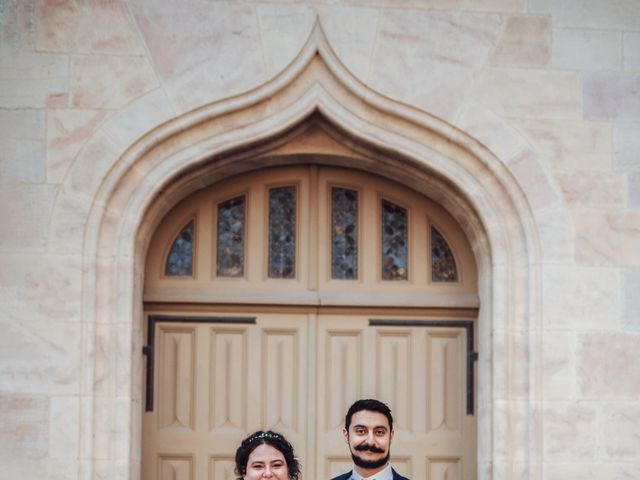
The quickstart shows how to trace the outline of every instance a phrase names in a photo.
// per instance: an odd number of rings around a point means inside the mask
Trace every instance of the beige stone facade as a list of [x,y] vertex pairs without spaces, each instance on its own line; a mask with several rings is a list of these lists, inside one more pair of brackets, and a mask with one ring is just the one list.
[[[640,3],[635,0],[368,0],[300,2],[244,1],[58,1],[0,0],[0,265],[0,457],[3,478],[140,479],[144,268],[150,238],[167,211],[190,194],[231,175],[273,165],[316,162],[368,170],[411,187],[443,206],[462,228],[473,250],[478,271],[477,479],[504,480],[640,479]],[[333,126],[338,143],[324,151],[285,151],[287,137],[316,121]]]

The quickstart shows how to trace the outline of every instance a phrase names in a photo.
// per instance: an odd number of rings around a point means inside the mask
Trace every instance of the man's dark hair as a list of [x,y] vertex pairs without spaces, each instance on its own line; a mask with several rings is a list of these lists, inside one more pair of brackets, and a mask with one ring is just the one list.
[[361,399],[353,403],[349,409],[345,417],[345,428],[348,432],[351,423],[352,417],[355,413],[366,410],[367,411],[372,411],[381,413],[388,419],[390,430],[393,431],[393,419],[390,408],[386,404],[375,399]]
[[294,449],[284,436],[276,432],[270,430],[266,431],[258,431],[244,439],[236,451],[235,462],[236,463],[235,472],[239,477],[239,480],[245,475],[250,454],[259,446],[265,444],[269,445],[282,453],[285,459],[287,465],[289,478],[291,480],[298,480],[300,476],[300,465],[294,453]]

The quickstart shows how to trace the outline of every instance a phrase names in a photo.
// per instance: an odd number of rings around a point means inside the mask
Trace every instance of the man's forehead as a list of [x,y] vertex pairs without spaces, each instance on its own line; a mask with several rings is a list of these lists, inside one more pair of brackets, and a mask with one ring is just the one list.
[[381,427],[388,428],[390,427],[389,422],[386,416],[382,413],[374,411],[366,410],[362,410],[357,412],[352,415],[351,423],[352,427],[361,426],[372,428]]

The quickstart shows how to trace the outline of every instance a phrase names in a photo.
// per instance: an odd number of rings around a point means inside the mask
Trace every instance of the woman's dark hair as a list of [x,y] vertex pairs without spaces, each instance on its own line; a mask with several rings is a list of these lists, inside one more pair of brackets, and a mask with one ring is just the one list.
[[239,479],[245,475],[250,454],[259,446],[265,444],[275,448],[283,454],[287,465],[289,478],[291,480],[299,480],[300,476],[300,465],[294,453],[294,449],[284,436],[276,432],[269,430],[267,431],[258,431],[245,438],[241,443],[236,452],[235,461],[236,465],[235,472]]

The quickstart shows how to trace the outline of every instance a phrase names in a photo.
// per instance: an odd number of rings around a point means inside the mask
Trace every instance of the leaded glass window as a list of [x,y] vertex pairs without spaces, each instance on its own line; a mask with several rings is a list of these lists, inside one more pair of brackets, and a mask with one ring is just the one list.
[[294,278],[295,274],[296,239],[296,187],[292,186],[274,188],[269,190],[269,232],[268,277],[273,278]]
[[406,209],[386,200],[382,200],[382,280],[408,280],[408,217]]
[[165,275],[170,276],[192,276],[193,272],[193,244],[194,220],[191,220],[181,231],[175,239],[168,255],[165,267]]
[[342,188],[334,187],[331,190],[331,219],[332,241],[332,279],[357,279],[358,275],[358,192]]
[[217,241],[216,274],[221,277],[242,277],[244,273],[245,218],[245,196],[240,196],[219,204],[218,206],[217,227]]
[[432,272],[432,280],[435,282],[458,282],[458,277],[456,263],[452,252],[447,242],[437,229],[431,226]]

